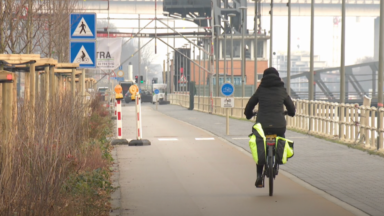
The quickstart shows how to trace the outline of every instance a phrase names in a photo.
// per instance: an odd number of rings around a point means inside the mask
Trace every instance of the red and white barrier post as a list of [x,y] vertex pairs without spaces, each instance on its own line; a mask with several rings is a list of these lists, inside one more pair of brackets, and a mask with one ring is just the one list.
[[141,106],[141,97],[139,93],[136,93],[136,102],[136,116],[135,114],[136,122],[136,140],[131,140],[129,143],[130,146],[136,146],[151,145],[150,141],[145,139],[143,139],[142,120],[142,118],[141,111],[142,111]]
[[141,98],[139,94],[137,93],[135,98],[136,100],[136,133],[137,131],[136,136],[137,140],[141,140],[142,138],[142,131],[141,114]]
[[117,103],[116,107],[117,117],[117,137],[118,139],[122,139],[122,115],[121,110],[122,112],[121,105],[121,100],[117,100],[116,105]]
[[121,105],[123,97],[122,93],[122,88],[119,84],[115,87],[116,97],[115,107],[116,105],[115,114],[116,116],[117,114],[117,121],[116,119],[117,125],[117,139],[115,139],[110,143],[113,145],[125,145],[129,144],[128,140],[122,138],[122,107]]

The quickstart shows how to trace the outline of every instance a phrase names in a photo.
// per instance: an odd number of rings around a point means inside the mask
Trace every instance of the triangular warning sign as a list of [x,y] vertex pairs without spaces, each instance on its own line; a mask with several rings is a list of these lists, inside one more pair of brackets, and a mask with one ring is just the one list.
[[72,35],[73,36],[93,36],[93,34],[85,20],[83,16],[82,18],[78,24],[77,28],[75,30]]
[[183,74],[180,78],[179,83],[187,83],[187,80],[185,76]]
[[111,73],[111,77],[116,77],[116,75],[114,71]]
[[75,59],[74,58],[74,63],[84,64],[88,64],[92,65],[93,63],[92,59],[91,58],[84,47],[85,46],[82,46],[77,55]]

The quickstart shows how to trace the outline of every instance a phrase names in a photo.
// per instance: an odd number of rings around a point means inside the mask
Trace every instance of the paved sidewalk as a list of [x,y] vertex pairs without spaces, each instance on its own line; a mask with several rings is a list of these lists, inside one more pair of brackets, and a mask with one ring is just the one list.
[[[283,170],[293,175],[315,187],[363,211],[370,215],[380,216],[384,215],[384,158],[368,154],[358,150],[349,148],[345,146],[287,130],[286,137],[295,141],[295,155],[286,165],[279,167]],[[230,136],[225,136],[225,117],[217,116],[195,111],[191,111],[176,105],[163,105],[159,107],[158,111],[172,117],[199,127],[227,140],[249,152],[248,140],[247,135],[251,133],[252,122],[247,121],[230,119]]]

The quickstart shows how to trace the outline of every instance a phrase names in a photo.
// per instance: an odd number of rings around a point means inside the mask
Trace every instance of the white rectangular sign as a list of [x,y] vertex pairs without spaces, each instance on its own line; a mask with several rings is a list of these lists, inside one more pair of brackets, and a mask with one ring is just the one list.
[[234,97],[227,97],[225,98],[221,98],[221,107],[224,108],[234,108],[235,103],[233,102],[235,101]]
[[97,68],[113,70],[119,67],[120,65],[122,46],[122,38],[99,38],[97,41]]

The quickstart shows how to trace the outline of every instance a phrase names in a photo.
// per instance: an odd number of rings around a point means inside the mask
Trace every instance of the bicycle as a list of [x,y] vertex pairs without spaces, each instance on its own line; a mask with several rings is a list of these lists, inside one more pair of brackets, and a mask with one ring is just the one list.
[[[273,196],[273,182],[276,177],[278,174],[279,169],[279,165],[280,164],[276,163],[275,157],[276,153],[276,141],[277,135],[275,134],[265,134],[266,140],[266,147],[267,145],[266,152],[266,161],[264,167],[264,169],[262,175],[263,182],[263,186],[264,188],[265,181],[265,177],[269,178],[269,196]],[[257,116],[257,111],[256,113],[255,111],[253,116]],[[287,111],[285,111],[283,115],[287,115]]]

